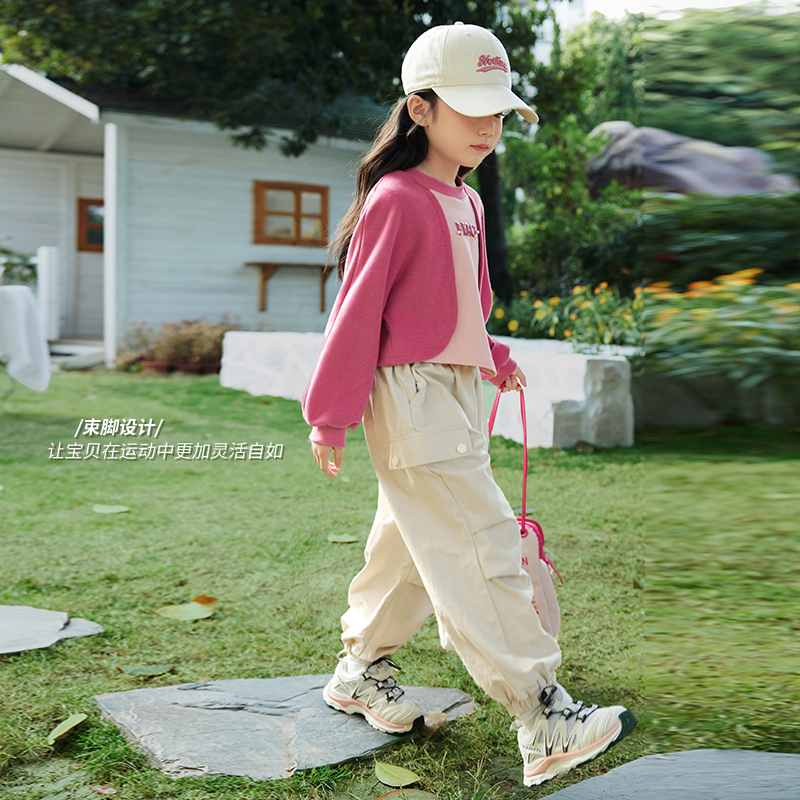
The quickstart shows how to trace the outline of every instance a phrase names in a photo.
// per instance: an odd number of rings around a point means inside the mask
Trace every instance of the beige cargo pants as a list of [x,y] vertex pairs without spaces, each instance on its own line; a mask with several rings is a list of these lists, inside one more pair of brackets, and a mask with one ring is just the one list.
[[342,617],[344,648],[357,658],[371,661],[394,652],[417,631],[431,611],[436,613],[443,645],[455,649],[477,684],[515,716],[540,704],[538,698],[543,687],[554,682],[561,656],[557,641],[543,630],[532,604],[532,584],[522,568],[519,529],[510,505],[493,479],[490,467],[487,421],[479,370],[475,367],[420,362],[377,369],[364,420],[366,439],[379,482],[378,508],[366,547],[366,564],[350,584],[349,609]]

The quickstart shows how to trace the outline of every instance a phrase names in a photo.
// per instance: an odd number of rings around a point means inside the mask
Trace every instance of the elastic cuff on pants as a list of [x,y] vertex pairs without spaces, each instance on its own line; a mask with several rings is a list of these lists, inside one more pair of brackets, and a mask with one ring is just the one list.
[[506,707],[512,717],[519,718],[524,714],[528,712],[538,710],[544,707],[539,698],[540,691],[535,697],[524,700],[515,701],[507,703]]

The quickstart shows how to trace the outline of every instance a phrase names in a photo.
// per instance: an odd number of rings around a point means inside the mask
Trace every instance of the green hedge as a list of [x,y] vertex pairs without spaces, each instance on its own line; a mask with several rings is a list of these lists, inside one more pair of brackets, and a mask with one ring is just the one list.
[[796,281],[800,276],[800,193],[780,196],[763,195],[720,197],[692,195],[677,199],[649,201],[644,223],[643,251],[644,271],[648,279],[682,285],[699,280],[712,280],[721,275],[744,269],[762,269],[761,281]]

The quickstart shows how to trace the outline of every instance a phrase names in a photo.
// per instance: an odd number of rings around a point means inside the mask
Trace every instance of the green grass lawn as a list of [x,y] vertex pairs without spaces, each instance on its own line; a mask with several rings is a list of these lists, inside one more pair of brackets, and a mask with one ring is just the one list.
[[[93,694],[208,680],[332,672],[349,580],[361,566],[363,546],[374,514],[377,486],[361,431],[350,434],[344,466],[337,480],[326,479],[314,465],[298,402],[256,397],[220,387],[217,377],[131,375],[100,371],[56,374],[46,394],[18,388],[0,407],[0,603],[62,610],[103,624],[105,633],[3,658],[0,670],[0,787],[13,797],[37,800],[49,790],[19,794],[24,769],[80,769],[83,785],[109,784],[123,800],[227,798],[375,798],[389,789],[376,783],[370,760],[274,782],[227,778],[169,780],[144,762],[98,714]],[[506,711],[478,690],[454,653],[441,651],[433,619],[398,653],[405,683],[458,687],[478,698],[478,710],[431,740],[403,743],[379,757],[421,774],[421,787],[444,800],[542,796],[652,751],[715,746],[784,749],[799,738],[790,715],[781,714],[782,733],[767,723],[797,692],[797,673],[788,668],[797,645],[777,632],[796,605],[797,574],[788,558],[798,539],[783,514],[797,512],[797,498],[767,499],[797,492],[797,460],[786,432],[764,432],[762,453],[741,454],[753,441],[748,431],[733,450],[738,467],[730,474],[723,454],[703,455],[705,446],[723,440],[680,438],[657,430],[645,444],[651,524],[648,529],[648,575],[643,559],[644,460],[642,447],[581,454],[555,449],[532,449],[528,493],[532,513],[544,526],[550,554],[567,582],[560,590],[564,663],[558,677],[576,697],[597,703],[623,702],[640,718],[639,731],[605,757],[539,789],[522,789],[519,755]],[[281,460],[56,460],[48,458],[50,445],[71,443],[81,418],[165,420],[157,444],[283,444]],[[522,447],[495,437],[492,447],[496,478],[514,507],[520,504]],[[189,623],[174,622],[150,613],[161,605],[187,602],[200,593],[219,598],[213,618]],[[45,737],[56,724],[77,711],[90,716],[72,735],[50,747]],[[123,665],[175,663],[171,674],[145,680],[121,672]],[[94,503],[129,505],[130,513],[101,516],[91,511]],[[645,665],[643,594],[647,594],[650,655]],[[330,533],[353,533],[356,544],[330,544]],[[735,524],[722,524],[723,512],[740,508]],[[712,562],[698,554],[719,547],[724,551]],[[744,649],[732,648],[728,626],[742,640]],[[730,709],[735,697],[751,715]]]

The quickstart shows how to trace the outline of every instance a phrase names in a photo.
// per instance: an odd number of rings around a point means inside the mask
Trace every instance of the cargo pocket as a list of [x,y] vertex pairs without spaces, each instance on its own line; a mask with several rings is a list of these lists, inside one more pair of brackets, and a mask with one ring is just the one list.
[[505,577],[522,575],[528,576],[522,571],[521,562],[521,548],[519,527],[516,520],[509,519],[478,531],[473,534],[473,539],[476,552],[484,578],[488,580]]
[[389,465],[390,470],[402,469],[460,458],[472,454],[473,450],[468,427],[464,424],[443,429],[439,428],[432,431],[410,434],[390,440]]

